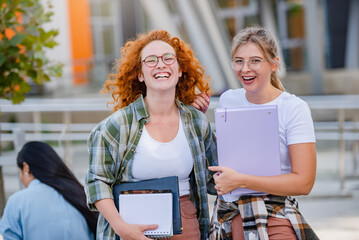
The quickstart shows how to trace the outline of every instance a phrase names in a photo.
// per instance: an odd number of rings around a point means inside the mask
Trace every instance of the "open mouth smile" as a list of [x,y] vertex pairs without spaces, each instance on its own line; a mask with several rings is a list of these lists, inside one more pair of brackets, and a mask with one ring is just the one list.
[[170,76],[170,73],[166,72],[162,72],[154,74],[154,78],[156,79],[163,78],[167,78],[167,80]]
[[249,77],[242,76],[242,79],[245,81],[251,81],[255,79],[256,77],[255,76]]

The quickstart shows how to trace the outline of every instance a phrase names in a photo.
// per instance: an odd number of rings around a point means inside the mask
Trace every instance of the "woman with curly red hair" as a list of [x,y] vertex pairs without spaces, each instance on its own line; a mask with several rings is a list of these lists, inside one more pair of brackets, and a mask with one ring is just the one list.
[[153,31],[147,34],[140,35],[136,40],[127,42],[122,49],[121,57],[117,62],[117,73],[110,74],[104,85],[104,92],[112,92],[113,101],[109,103],[114,105],[114,113],[109,117],[101,122],[91,133],[89,139],[89,152],[90,156],[89,169],[86,179],[86,191],[89,208],[100,212],[97,231],[97,239],[114,239],[116,234],[125,240],[130,239],[149,239],[143,235],[145,230],[155,229],[157,225],[144,225],[126,224],[117,211],[113,200],[112,189],[113,184],[171,176],[178,176],[179,182],[183,234],[176,235],[171,239],[205,239],[209,229],[209,219],[207,193],[215,194],[214,184],[211,173],[207,170],[208,166],[217,165],[216,143],[209,122],[203,113],[188,105],[193,103],[197,92],[202,92],[206,94],[210,93],[209,79],[190,48],[183,41],[176,37],[171,38],[170,34],[165,31]]
[[142,72],[141,51],[146,45],[153,41],[160,40],[172,46],[176,54],[176,58],[178,62],[180,70],[183,74],[177,84],[175,97],[183,103],[186,104],[192,104],[196,96],[196,93],[207,93],[203,96],[206,100],[208,95],[211,92],[209,84],[210,78],[204,74],[204,70],[197,59],[194,55],[190,47],[177,37],[171,38],[169,33],[165,31],[154,31],[148,34],[142,34],[134,41],[128,41],[122,49],[121,52],[121,58],[116,60],[117,73],[110,74],[104,85],[104,93],[112,92],[113,101],[109,103],[114,104],[114,111],[126,106],[135,101],[141,94],[145,97],[146,95],[146,86],[144,82],[138,81],[138,75]]

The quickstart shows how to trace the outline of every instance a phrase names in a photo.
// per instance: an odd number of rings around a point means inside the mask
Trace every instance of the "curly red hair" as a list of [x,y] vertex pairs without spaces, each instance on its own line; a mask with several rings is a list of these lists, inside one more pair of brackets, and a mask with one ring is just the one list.
[[180,78],[176,87],[176,97],[182,102],[186,104],[191,104],[194,100],[196,94],[200,92],[206,93],[208,92],[212,93],[209,85],[210,77],[204,74],[204,69],[200,64],[198,60],[194,55],[190,47],[177,37],[171,38],[170,34],[164,30],[155,30],[145,34],[140,34],[135,40],[127,42],[124,47],[121,48],[121,59],[116,59],[116,63],[114,69],[117,73],[110,73],[103,87],[103,93],[112,92],[113,99],[107,104],[113,104],[114,111],[126,106],[133,102],[141,95],[146,96],[146,85],[138,80],[138,76],[141,71],[141,53],[143,48],[152,41],[159,40],[166,42],[174,48],[182,75]]

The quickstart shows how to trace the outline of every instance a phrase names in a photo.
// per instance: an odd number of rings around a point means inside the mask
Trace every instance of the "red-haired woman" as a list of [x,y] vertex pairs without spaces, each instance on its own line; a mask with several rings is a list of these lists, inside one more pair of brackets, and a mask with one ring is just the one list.
[[181,207],[183,234],[176,235],[171,239],[205,239],[209,229],[209,220],[207,192],[215,194],[214,183],[212,177],[207,170],[208,166],[217,165],[215,137],[212,133],[209,123],[204,114],[190,106],[198,92],[209,94],[210,88],[208,83],[209,79],[190,48],[176,36],[172,38],[167,31],[153,31],[147,34],[140,35],[136,40],[127,42],[122,49],[121,57],[117,62],[117,73],[110,74],[104,85],[104,92],[112,92],[114,112],[111,116],[101,122],[92,132],[89,139],[89,148],[90,160],[85,189],[90,209],[97,209],[100,213],[97,231],[97,239],[114,239],[115,233],[124,239],[149,239],[144,236],[144,230],[156,229],[157,225],[141,225],[127,224],[117,212],[112,195],[112,187],[114,183],[128,182],[170,176],[178,176],[181,199]]

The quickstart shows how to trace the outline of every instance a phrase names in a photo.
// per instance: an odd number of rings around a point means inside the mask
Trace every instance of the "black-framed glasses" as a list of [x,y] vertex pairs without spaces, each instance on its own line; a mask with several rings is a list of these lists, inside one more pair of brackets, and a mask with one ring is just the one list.
[[251,70],[258,70],[261,68],[262,62],[267,61],[266,59],[253,58],[246,60],[244,60],[239,58],[237,59],[233,59],[231,62],[231,66],[233,70],[237,70],[238,71],[242,70],[246,62],[247,62],[248,66]]
[[163,63],[168,66],[173,64],[176,60],[177,56],[171,53],[165,53],[161,56],[151,55],[146,57],[143,61],[142,59],[142,63],[143,63],[147,64],[145,65],[151,68],[156,67],[158,63],[160,58],[161,58]]

